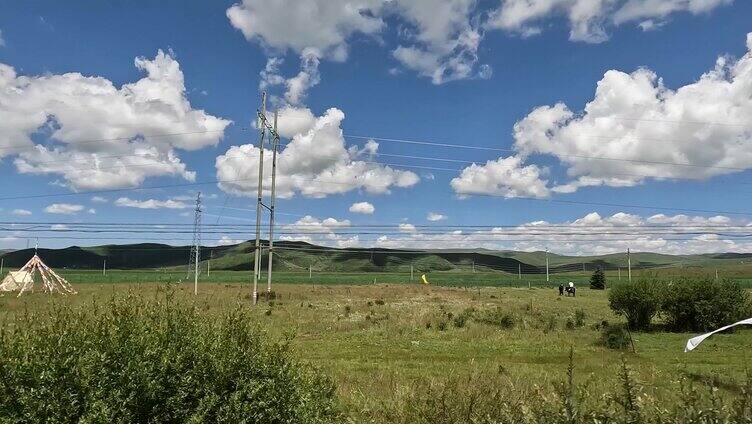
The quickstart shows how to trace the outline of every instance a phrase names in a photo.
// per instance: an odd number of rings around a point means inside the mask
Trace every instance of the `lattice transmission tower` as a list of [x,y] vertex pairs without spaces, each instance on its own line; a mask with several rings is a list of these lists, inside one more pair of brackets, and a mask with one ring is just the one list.
[[194,294],[197,294],[198,284],[198,279],[201,244],[201,222],[202,218],[201,199],[201,194],[199,191],[196,198],[196,204],[194,212],[193,239],[189,257],[188,272],[193,271],[194,273]]

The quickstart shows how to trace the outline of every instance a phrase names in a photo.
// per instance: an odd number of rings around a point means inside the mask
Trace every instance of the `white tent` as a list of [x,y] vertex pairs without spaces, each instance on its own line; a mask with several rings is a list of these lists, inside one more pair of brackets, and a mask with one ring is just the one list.
[[33,276],[27,271],[10,271],[6,277],[0,283],[0,291],[5,292],[15,291],[19,290],[26,284],[33,281]]
[[43,263],[40,257],[35,254],[19,271],[11,272],[4,278],[0,284],[0,292],[7,292],[18,291],[18,297],[27,291],[34,291],[35,280],[35,276],[38,272],[42,285],[42,291],[48,293],[58,292],[64,294],[75,294],[76,292],[68,282]]

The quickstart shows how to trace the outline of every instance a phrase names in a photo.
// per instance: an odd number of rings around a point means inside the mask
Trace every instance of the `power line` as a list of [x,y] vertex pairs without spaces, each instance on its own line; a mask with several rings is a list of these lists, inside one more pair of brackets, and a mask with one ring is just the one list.
[[[463,254],[477,252],[478,247],[471,247],[460,244],[439,248],[428,248],[420,249],[405,247],[388,247],[376,245],[353,248],[345,248],[311,245],[313,247],[291,247],[283,245],[275,245],[274,250],[296,250],[323,251],[354,253],[365,253],[384,254],[399,253],[407,251],[424,254]],[[536,239],[497,240],[499,239],[477,240],[414,240],[394,239],[389,242],[409,242],[405,244],[414,246],[419,242],[431,242],[435,241],[463,243],[469,242],[488,243],[496,243],[502,245],[506,242],[511,243],[581,243],[605,242],[618,243],[634,242],[635,238],[595,238],[575,240],[549,239]],[[171,249],[185,249],[189,252],[192,247],[190,243],[192,238],[177,239],[173,238],[150,238],[151,242],[143,242],[133,243],[134,245],[145,244],[163,244],[165,247],[143,248],[132,248],[125,245],[111,246],[114,251],[159,251]],[[46,236],[33,237],[42,240],[112,240],[131,241],[144,240],[124,237],[104,237]],[[242,243],[252,243],[251,239],[236,243],[234,239],[232,244],[218,245],[214,248],[232,248]],[[500,247],[499,250],[488,250],[487,256],[498,256],[493,254],[509,250],[505,247]],[[696,241],[695,237],[665,239],[669,241]],[[182,241],[186,244],[174,245],[163,243],[156,243],[152,241]],[[224,238],[202,238],[206,241],[221,242],[228,240]],[[282,243],[308,243],[302,240],[286,240]],[[265,250],[268,246],[268,241],[264,240],[260,247]],[[94,245],[80,248],[84,249],[101,247],[104,245]],[[377,241],[377,239],[361,240],[362,241]],[[529,253],[521,250],[517,253]],[[60,249],[47,249],[51,250],[62,250]]]
[[[381,141],[385,142],[451,148],[502,152],[518,154],[518,150],[510,148],[498,148],[482,146],[474,146],[397,138],[342,134],[346,138]],[[539,152],[543,154],[549,154],[559,157],[568,157],[581,159],[596,160],[619,161],[623,162],[673,166],[695,167],[711,169],[720,169],[734,171],[745,171],[749,168],[734,167],[711,165],[705,165],[689,163],[639,159],[621,158],[597,156]],[[219,130],[213,131],[204,131],[143,136],[145,138],[154,138],[217,132],[222,132]],[[377,153],[375,155],[402,157],[426,160],[455,161],[451,159],[437,158],[430,158],[417,156]],[[137,137],[120,137],[116,138],[93,140],[87,140],[79,142],[69,142],[65,145],[110,141],[129,140]],[[114,166],[110,168],[97,168],[97,170],[116,169],[123,167],[161,166],[163,164],[143,164],[139,165],[128,165]],[[98,156],[97,159],[135,157],[146,158],[142,155],[130,154],[128,155],[116,155]],[[620,139],[623,137],[611,137],[579,135],[579,137],[609,139]],[[648,178],[661,178],[661,176],[630,174],[612,174],[643,177]],[[34,165],[71,162],[67,160],[39,162]],[[666,141],[665,139],[655,140],[628,137],[629,139],[653,141]],[[91,168],[71,169],[67,170],[91,170]],[[467,163],[474,163],[474,161],[463,161]],[[25,146],[35,148],[36,146]],[[285,145],[290,143],[280,143]]]
[[[457,234],[451,234],[451,231],[444,231],[412,233],[401,231],[375,231],[353,230],[339,230],[335,229],[322,231],[304,230],[293,231],[287,230],[288,226],[283,226],[281,231],[277,231],[277,235],[324,235],[328,234],[343,235],[399,235],[403,236],[418,235],[426,236],[443,235],[453,235],[459,237],[464,237],[482,234],[495,237],[540,236],[582,236],[605,235],[631,235],[635,236],[654,235],[717,235],[727,237],[750,237],[752,229],[736,229],[730,228],[722,232],[705,230],[706,231],[630,231],[626,230],[612,231],[594,229],[590,231],[557,231],[559,232],[549,231],[538,232],[521,229],[516,231],[480,231]],[[34,232],[97,234],[116,234],[120,233],[137,234],[194,234],[196,231],[163,229],[55,229],[18,229],[0,228],[0,231],[21,233]],[[233,232],[225,230],[217,231],[202,231],[207,234],[250,234],[247,232]],[[733,231],[744,231],[734,233]],[[595,235],[593,231],[598,231]]]
[[[202,134],[224,132],[225,129],[221,130],[206,130],[187,132],[167,133],[146,135],[138,134],[131,136],[95,139],[72,141],[59,141],[63,146],[106,142],[121,141],[129,141],[141,138],[143,139],[152,138],[160,138]],[[19,144],[0,147],[0,151],[9,150],[35,150],[39,144],[34,144],[30,146],[27,144]],[[247,128],[239,128],[240,131],[245,131]]]
[[[625,208],[648,209],[689,212],[740,215],[752,215],[750,212],[696,209],[624,204],[619,204],[556,199],[537,198],[522,196],[509,197],[502,195],[468,193],[467,195],[475,196],[496,197],[510,199],[532,200],[568,204],[574,204],[596,206],[605,206]],[[248,178],[246,179],[220,180],[214,180],[202,182],[183,183],[120,189],[95,190],[69,193],[42,194],[0,197],[0,201],[7,200],[16,200],[55,197],[64,197],[82,195],[102,194],[119,192],[134,191],[141,191],[182,187],[208,185],[222,183],[248,181],[253,179]],[[353,184],[321,180],[311,180],[318,183],[326,183],[351,185]]]
[[[736,225],[714,224],[629,224],[625,225],[603,224],[587,224],[563,223],[557,224],[548,223],[544,224],[517,224],[513,225],[505,224],[414,224],[415,229],[441,230],[464,229],[491,229],[498,228],[509,229],[532,230],[555,228],[620,229],[639,228],[694,229],[708,228],[713,229],[744,229],[752,232],[752,226],[743,224]],[[120,227],[168,228],[174,227],[184,229],[190,229],[193,224],[189,223],[169,223],[155,222],[151,223],[133,222],[77,222],[55,221],[0,221],[0,225],[8,225],[12,226],[21,225],[49,226],[62,225],[73,227]],[[323,227],[321,223],[278,223],[279,226],[291,226],[303,228],[307,227],[332,229],[379,228],[397,228],[404,222],[395,222],[393,223],[365,224],[354,224],[341,226]],[[241,224],[207,224],[202,227],[215,228],[239,228],[244,229],[248,227]],[[16,228],[9,228],[8,230],[16,230]]]
[[[702,165],[696,164],[649,160],[644,160],[621,158],[567,154],[540,152],[544,154],[550,154],[559,157],[569,157],[581,159],[589,159],[637,163],[642,163],[662,165],[677,166],[694,167],[740,171],[745,171],[749,168],[726,167],[722,166]],[[425,145],[435,147],[460,148],[476,150],[493,151],[512,153],[519,153],[517,150],[508,148],[497,148],[481,146],[473,146],[445,143],[441,143],[404,139],[371,137],[355,135],[344,135],[345,138],[362,139],[389,142],[418,145]]]
[[751,124],[737,123],[724,123],[720,122],[698,121],[674,120],[661,119],[641,118],[621,117],[615,116],[617,117],[610,117],[613,119],[620,120],[633,121],[656,122],[665,123],[688,124],[706,125],[717,126],[740,126],[745,127]]

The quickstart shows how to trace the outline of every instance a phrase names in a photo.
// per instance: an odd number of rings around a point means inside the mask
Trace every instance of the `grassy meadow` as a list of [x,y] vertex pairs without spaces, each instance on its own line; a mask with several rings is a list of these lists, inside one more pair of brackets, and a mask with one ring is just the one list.
[[[438,278],[434,272],[429,279],[449,286],[409,284],[401,274],[370,275],[362,280],[346,275],[308,280],[308,275],[280,276],[280,280],[306,284],[274,284],[276,299],[250,306],[250,286],[247,273],[237,273],[237,281],[220,272],[211,274],[211,282],[200,283],[198,296],[193,296],[193,283],[172,284],[177,301],[196,304],[208,320],[225,309],[239,306],[250,309],[251,320],[274,339],[291,338],[293,357],[330,377],[336,385],[337,398],[349,422],[413,421],[405,411],[415,402],[416,393],[435,393],[425,387],[450,387],[449,394],[496,387],[503,382],[507,391],[522,397],[535,393],[543,397],[556,395],[568,377],[569,356],[572,351],[573,381],[585,402],[600,403],[620,392],[623,384],[618,378],[624,360],[633,375],[640,402],[665,408],[681,404],[680,387],[711,382],[710,396],[736,396],[744,390],[752,331],[715,335],[692,353],[682,353],[689,334],[661,332],[632,333],[634,349],[612,350],[600,345],[598,323],[623,321],[609,310],[607,292],[590,290],[580,283],[577,297],[560,297],[554,288],[532,283],[531,288],[488,284],[487,279],[474,281],[463,274]],[[97,278],[95,273],[66,274],[80,294],[66,297],[34,294],[17,298],[10,294],[0,298],[0,319],[6,327],[14,324],[9,318],[29,310],[43,310],[57,304],[84,305],[135,291],[146,297],[156,297],[168,284],[131,271],[120,276],[144,278],[135,285]],[[473,310],[476,317],[491,318],[461,319]],[[107,276],[118,277],[117,270]]]
[[[552,272],[547,282],[545,274],[513,274],[485,269],[479,266],[475,272],[465,267],[444,271],[433,271],[423,272],[416,270],[411,274],[409,268],[405,271],[376,272],[336,271],[287,271],[274,271],[273,276],[275,283],[304,285],[314,287],[318,285],[358,285],[419,283],[423,273],[432,285],[450,287],[547,288],[557,287],[561,283],[573,282],[579,287],[587,286],[593,270],[572,272]],[[179,284],[193,281],[193,273],[181,268],[129,270],[108,270],[103,274],[102,270],[63,269],[58,272],[72,283],[99,284],[145,284],[156,283]],[[697,267],[687,268],[665,267],[667,268],[633,270],[633,279],[637,279],[644,275],[651,275],[661,279],[670,280],[685,276],[713,276],[715,269]],[[247,284],[251,282],[251,272],[245,271],[211,270],[208,275],[205,265],[201,270],[199,279],[200,283],[231,284]],[[743,266],[726,266],[718,267],[720,277],[729,279],[746,288],[752,288],[752,269],[749,265]],[[626,270],[605,272],[609,285],[628,281]],[[265,287],[267,278],[265,270],[261,274],[260,283]]]

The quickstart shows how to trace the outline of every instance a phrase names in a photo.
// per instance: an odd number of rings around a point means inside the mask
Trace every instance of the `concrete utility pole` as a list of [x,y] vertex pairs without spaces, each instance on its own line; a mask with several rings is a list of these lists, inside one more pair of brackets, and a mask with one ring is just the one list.
[[0,258],[0,276],[1,278],[4,266],[4,258]]
[[309,264],[309,279],[312,279],[312,265]]
[[618,271],[618,279],[620,282],[621,278],[621,269],[619,266]]
[[278,110],[275,110],[272,134],[272,166],[271,189],[271,199],[269,209],[270,214],[269,229],[269,243],[268,262],[267,285],[267,301],[270,300],[271,294],[272,273],[273,251],[273,239],[275,212],[276,169],[277,163],[277,153],[279,141],[279,136],[277,132]]
[[413,279],[414,267],[412,264],[410,267],[410,281],[412,284]]
[[106,276],[106,259],[104,259],[103,262],[103,268],[102,275],[105,276]]
[[253,289],[252,296],[253,305],[256,305],[258,300],[258,284],[260,269],[260,248],[262,203],[263,187],[263,165],[264,141],[266,134],[266,92],[262,93],[261,109],[258,113],[258,126],[260,129],[260,133],[258,146],[259,152],[259,163],[256,216],[256,234],[254,254]]
[[213,258],[213,250],[211,250],[210,253],[210,257],[207,263],[207,276],[210,276],[210,269],[211,261]]
[[521,280],[521,265],[522,264],[518,263],[518,280]]
[[632,281],[631,270],[631,255],[629,247],[627,250],[628,268],[628,280],[631,284]]
[[547,283],[550,281],[549,278],[549,262],[548,253],[548,249],[547,247],[545,252],[546,266],[546,281]]
[[[718,280],[718,269],[715,269],[715,279]],[[0,267],[0,271],[1,273],[1,269]]]

